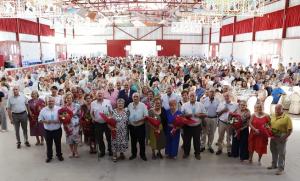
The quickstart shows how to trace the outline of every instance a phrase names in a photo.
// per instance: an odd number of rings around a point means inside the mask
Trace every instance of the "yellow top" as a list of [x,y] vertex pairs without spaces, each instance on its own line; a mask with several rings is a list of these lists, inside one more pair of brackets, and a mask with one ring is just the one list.
[[288,130],[292,130],[293,126],[292,127],[292,122],[290,118],[287,114],[284,113],[280,116],[276,117],[275,115],[271,117],[271,128],[281,133],[288,133]]

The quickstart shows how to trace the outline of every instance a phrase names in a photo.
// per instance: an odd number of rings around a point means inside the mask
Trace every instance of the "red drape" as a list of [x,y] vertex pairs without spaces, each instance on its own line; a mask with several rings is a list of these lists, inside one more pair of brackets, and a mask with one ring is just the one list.
[[255,18],[255,31],[259,31],[270,30],[275,29],[282,28],[283,24],[283,19],[284,11],[282,10],[278,11],[277,11],[267,14],[266,13],[263,17],[259,17]]
[[130,45],[131,43],[131,41],[129,40],[107,40],[107,55],[111,57],[124,57],[126,56],[126,52],[125,47],[126,45]]
[[234,29],[234,33],[237,34],[247,33],[252,32],[252,29],[253,19],[245,19],[247,20],[240,21],[235,23]]
[[30,21],[28,20],[20,19],[19,22],[20,23],[19,26],[19,33],[28,34],[34,35],[38,35],[38,24],[35,22]]
[[161,51],[158,51],[158,56],[174,56],[174,55],[178,57],[180,56],[180,40],[156,40],[156,44],[159,45],[161,45],[162,49]]
[[7,18],[1,19],[0,17],[0,31],[12,32],[16,32],[17,30],[17,22],[15,18]]
[[233,35],[234,31],[233,24],[227,24],[229,25],[224,25],[221,30],[221,36],[224,36]]
[[47,25],[40,24],[40,32],[41,34],[39,35],[44,36],[54,36],[54,30],[49,28],[51,27]]
[[296,6],[295,6],[288,9],[286,15],[286,25],[287,27],[300,26],[300,5]]

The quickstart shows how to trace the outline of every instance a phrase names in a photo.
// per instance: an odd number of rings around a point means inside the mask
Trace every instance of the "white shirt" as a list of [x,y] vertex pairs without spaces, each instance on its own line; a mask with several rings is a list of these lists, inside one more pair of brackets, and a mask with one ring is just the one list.
[[146,105],[144,103],[140,102],[135,106],[133,102],[128,105],[129,117],[129,123],[134,126],[138,126],[143,124],[144,123],[136,124],[135,122],[140,120],[142,119],[146,116],[148,116],[148,111]]
[[28,104],[28,100],[23,94],[19,94],[19,96],[10,95],[7,102],[7,108],[10,108],[13,114],[14,113],[21,113],[27,110],[26,105]]
[[162,107],[166,110],[170,109],[169,105],[169,101],[172,100],[176,100],[177,104],[178,105],[180,101],[180,95],[179,97],[176,93],[172,93],[169,97],[167,94],[162,95],[161,100],[162,98]]
[[221,103],[220,103],[217,109],[217,112],[219,112],[226,108],[227,107],[229,111],[228,112],[224,112],[223,114],[219,116],[219,120],[224,121],[222,122],[227,122],[228,120],[229,112],[234,112],[238,109],[238,105],[235,103],[226,103],[225,101]]
[[113,109],[111,104],[110,100],[105,99],[104,98],[102,102],[100,102],[97,100],[93,101],[91,104],[91,112],[92,116],[96,119],[93,121],[100,123],[105,123],[105,122],[101,116],[100,117],[100,113],[108,114],[112,112]]
[[[44,121],[58,122],[59,121],[58,116],[58,111],[60,108],[60,107],[55,105],[51,110],[48,106],[47,106],[42,109],[39,115],[38,120],[39,122]],[[52,124],[44,124],[44,129],[51,131],[56,130],[58,130],[61,126],[61,124],[59,123],[54,123]]]
[[197,126],[201,123],[201,119],[198,117],[193,116],[196,114],[202,113],[207,114],[206,110],[204,106],[201,102],[196,102],[193,104],[192,105],[190,101],[185,103],[184,103],[181,108],[181,111],[185,114],[190,114],[194,115],[190,118],[196,121],[197,122],[188,126]]

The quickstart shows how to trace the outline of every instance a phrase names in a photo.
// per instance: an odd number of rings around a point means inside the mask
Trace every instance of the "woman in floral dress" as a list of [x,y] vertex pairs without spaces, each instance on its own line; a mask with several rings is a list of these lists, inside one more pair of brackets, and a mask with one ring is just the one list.
[[[125,158],[124,153],[128,148],[128,128],[127,130],[128,122],[128,113],[124,108],[125,103],[124,99],[118,99],[117,102],[117,108],[114,110],[113,111],[112,118],[116,120],[117,124],[116,123],[116,128],[113,128],[109,126],[111,130],[115,129],[116,133],[116,137],[115,138],[111,138],[111,144],[113,155],[113,161],[116,162],[118,158],[118,160],[124,160]],[[120,155],[117,159],[117,154],[120,153]]]
[[74,158],[72,157],[78,158],[79,156],[77,148],[80,141],[79,129],[80,129],[80,106],[79,104],[73,102],[73,95],[71,92],[67,92],[65,96],[65,107],[72,111],[73,112],[73,116],[71,120],[71,123],[67,125],[67,129],[71,132],[67,134],[66,135],[66,140],[69,145],[71,151],[70,158]]

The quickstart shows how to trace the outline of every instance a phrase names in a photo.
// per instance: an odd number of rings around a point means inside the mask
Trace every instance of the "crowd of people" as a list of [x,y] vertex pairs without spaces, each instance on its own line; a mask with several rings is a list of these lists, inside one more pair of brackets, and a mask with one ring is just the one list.
[[[152,152],[151,158],[154,160],[163,158],[174,159],[178,158],[178,149],[183,148],[183,160],[191,155],[191,143],[193,139],[194,156],[197,161],[201,159],[201,153],[207,150],[212,154],[221,155],[225,147],[228,157],[234,157],[252,164],[254,151],[258,154],[258,162],[260,163],[263,155],[267,153],[269,138],[260,133],[259,127],[268,123],[277,134],[270,139],[270,150],[272,154],[272,165],[267,169],[277,169],[276,174],[280,175],[284,172],[286,147],[287,140],[292,132],[292,122],[289,115],[285,113],[279,99],[284,92],[280,87],[281,83],[293,86],[299,85],[300,64],[290,64],[285,68],[281,63],[276,69],[271,65],[255,64],[245,67],[236,62],[226,62],[219,59],[211,59],[196,57],[151,57],[145,58],[137,56],[122,58],[87,58],[83,57],[74,61],[62,63],[58,66],[49,64],[43,67],[28,69],[21,69],[9,74],[1,71],[0,97],[1,97],[0,119],[2,131],[7,131],[6,119],[14,125],[18,149],[21,149],[20,126],[23,132],[25,146],[30,147],[27,130],[29,122],[30,136],[36,137],[36,145],[43,145],[45,139],[47,150],[46,163],[52,162],[53,156],[52,148],[54,143],[58,160],[64,160],[61,148],[61,140],[64,131],[70,149],[69,158],[80,158],[79,144],[85,143],[89,145],[91,154],[98,153],[98,157],[103,157],[108,153],[114,162],[126,159],[125,154],[129,148],[129,139],[131,153],[129,160],[136,159],[138,152],[142,160],[147,161],[146,148],[150,148]],[[253,114],[247,107],[247,94],[237,96],[241,90],[258,97]],[[273,102],[276,106],[274,115],[265,114],[263,103],[268,96],[273,96]],[[71,122],[66,125],[61,124],[58,111],[63,108],[72,112]],[[232,112],[241,116],[242,122],[242,127],[236,131],[230,123],[230,116]],[[178,127],[173,124],[177,116],[193,119],[193,123]],[[147,121],[149,117],[160,121],[160,125],[156,128]],[[117,121],[115,126],[108,124],[105,119],[106,116]],[[218,139],[213,138],[218,130]],[[4,110],[7,110],[8,119]],[[179,144],[182,137],[182,145]]]

